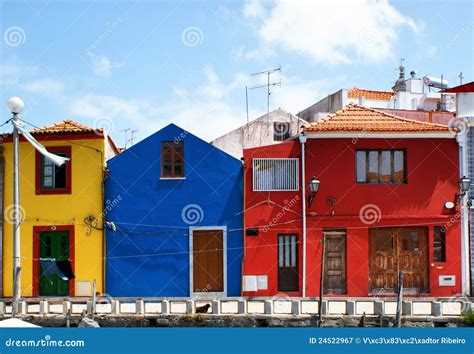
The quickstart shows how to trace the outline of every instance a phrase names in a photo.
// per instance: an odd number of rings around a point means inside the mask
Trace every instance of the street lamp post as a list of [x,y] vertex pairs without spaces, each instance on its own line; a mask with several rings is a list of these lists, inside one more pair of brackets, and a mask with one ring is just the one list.
[[[12,317],[15,318],[18,311],[18,303],[21,296],[21,267],[20,234],[20,201],[19,178],[19,132],[15,125],[13,125],[13,150],[14,156],[13,160],[14,168],[14,182],[13,180],[14,187],[13,204],[14,208],[13,217],[14,217],[13,224],[13,296]],[[11,97],[7,102],[8,108],[13,115],[13,121],[18,121],[18,115],[24,110],[24,104],[20,97]]]

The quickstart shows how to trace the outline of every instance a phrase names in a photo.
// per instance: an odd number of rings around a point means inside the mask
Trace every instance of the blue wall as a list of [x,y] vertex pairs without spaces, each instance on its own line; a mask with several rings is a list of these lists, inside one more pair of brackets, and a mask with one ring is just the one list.
[[[199,226],[227,226],[227,296],[240,296],[241,268],[243,248],[242,213],[242,165],[240,161],[171,123],[166,127],[108,161],[109,174],[105,186],[107,221],[116,224],[116,232],[108,228],[106,243],[106,292],[113,296],[190,296],[189,228]],[[161,142],[180,140],[184,142],[185,180],[161,180]],[[187,218],[182,216],[183,210],[188,210]]]

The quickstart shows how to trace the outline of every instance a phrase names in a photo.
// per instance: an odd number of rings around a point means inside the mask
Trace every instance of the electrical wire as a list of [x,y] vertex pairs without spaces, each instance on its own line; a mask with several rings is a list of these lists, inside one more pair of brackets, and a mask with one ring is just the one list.
[[7,121],[0,125],[0,127],[2,127],[9,123],[13,118],[8,119]]
[[[124,256],[104,256],[103,260],[112,259],[119,259],[134,258],[163,256],[180,255],[189,254],[189,251],[172,252],[130,255]],[[244,247],[229,247],[225,249],[215,249],[217,250],[226,251],[250,249],[273,248],[277,247],[279,243],[264,243],[266,244],[251,245],[247,245]],[[155,234],[153,235],[161,234],[165,236],[180,236],[189,237],[189,233],[185,233],[179,234],[175,232],[170,233],[162,231],[156,233],[136,231],[134,230],[129,231],[118,229],[115,231],[118,233],[141,234],[139,235]],[[438,221],[440,222],[424,223],[420,223],[388,225],[383,225],[383,227],[398,227],[433,226],[446,225],[446,221]],[[281,223],[256,226],[253,227],[263,227],[268,226],[270,231],[281,231],[288,232],[288,229],[278,229],[273,227],[297,221],[300,222],[299,218],[291,221]],[[344,228],[348,230],[367,229],[371,227],[369,224],[364,226],[354,226]],[[321,239],[316,240],[312,239],[310,234],[306,244],[320,245]],[[307,231],[321,231],[325,229],[325,227],[315,227],[311,228],[307,228]],[[245,229],[230,229],[226,231],[229,232],[242,231]],[[73,225],[89,226],[90,225],[74,222]],[[297,231],[301,232],[302,228],[292,228],[292,231]],[[57,220],[43,219],[41,220],[52,222],[57,222]],[[351,237],[351,233],[346,233],[348,239],[349,241]],[[301,244],[302,241],[297,240],[296,243]],[[28,259],[30,257],[23,257],[24,259]],[[208,252],[206,251],[197,251],[200,252]],[[454,221],[459,223],[459,220]],[[34,218],[33,219],[38,220],[38,218]]]

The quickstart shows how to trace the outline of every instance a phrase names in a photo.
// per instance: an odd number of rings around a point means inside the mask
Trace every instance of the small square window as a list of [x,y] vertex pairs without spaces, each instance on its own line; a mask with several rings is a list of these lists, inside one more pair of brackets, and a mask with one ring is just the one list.
[[[71,194],[71,160],[68,161],[61,166],[56,166],[51,160],[37,152],[36,153],[36,194]],[[71,148],[70,146],[60,147],[47,147],[47,150],[53,154],[71,159]]]
[[274,125],[274,141],[282,141],[286,140],[290,138],[290,123],[280,122],[275,122]]

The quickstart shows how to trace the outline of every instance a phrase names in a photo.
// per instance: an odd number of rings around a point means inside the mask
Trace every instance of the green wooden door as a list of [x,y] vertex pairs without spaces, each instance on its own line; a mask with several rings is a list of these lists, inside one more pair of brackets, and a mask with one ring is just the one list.
[[[40,258],[54,258],[57,260],[69,260],[69,249],[70,243],[68,231],[53,231],[51,232],[40,232],[40,243],[39,250]],[[70,294],[69,281],[60,279],[56,274],[50,275],[47,277],[43,276],[43,271],[40,265],[39,290],[39,296],[69,296]]]

